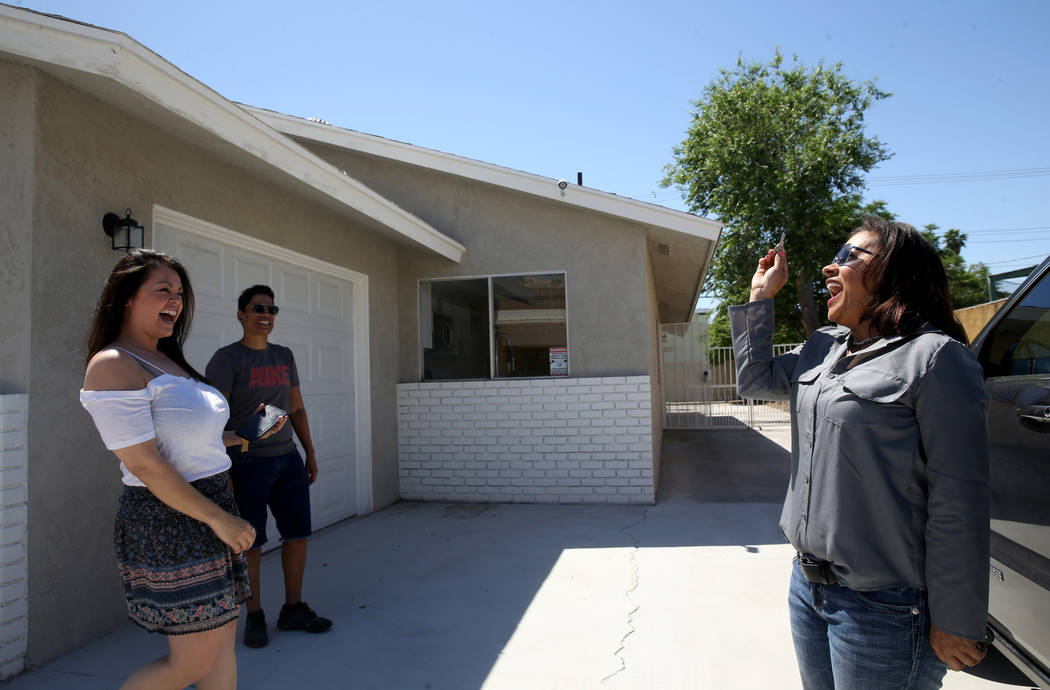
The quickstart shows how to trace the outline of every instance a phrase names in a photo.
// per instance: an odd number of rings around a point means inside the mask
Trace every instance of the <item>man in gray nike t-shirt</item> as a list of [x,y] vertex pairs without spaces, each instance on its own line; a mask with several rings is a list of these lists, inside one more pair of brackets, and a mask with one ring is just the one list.
[[[268,342],[279,309],[274,303],[274,293],[267,285],[253,285],[239,296],[237,316],[243,331],[242,339],[217,350],[206,367],[206,378],[229,399],[230,419],[226,429],[235,430],[254,415],[261,404],[268,403],[287,411],[290,422],[270,437],[228,449],[233,463],[230,473],[239,510],[243,518],[251,522],[257,533],[256,541],[246,554],[252,597],[246,604],[247,613],[244,636],[245,646],[262,647],[268,643],[268,635],[260,598],[260,548],[266,541],[267,505],[273,514],[282,542],[282,562],[285,586],[285,604],[281,610],[277,625],[279,629],[323,632],[331,628],[331,621],[317,615],[301,598],[307,550],[307,538],[312,534],[309,487],[317,478],[318,469],[293,354],[289,348]],[[306,455],[305,464],[292,438],[293,429]]]

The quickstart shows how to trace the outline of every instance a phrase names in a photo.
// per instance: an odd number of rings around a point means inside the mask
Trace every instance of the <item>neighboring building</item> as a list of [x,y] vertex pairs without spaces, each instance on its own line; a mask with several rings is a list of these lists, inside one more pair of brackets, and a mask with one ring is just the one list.
[[955,315],[963,326],[968,339],[972,342],[985,326],[1005,303],[1008,298],[1004,298],[993,301],[954,310]]
[[166,250],[187,263],[198,305],[187,354],[201,369],[214,349],[239,337],[234,298],[247,284],[269,282],[282,309],[273,339],[295,350],[322,474],[313,495],[317,527],[385,507],[400,498],[469,501],[654,502],[660,457],[659,323],[688,321],[722,227],[714,221],[534,175],[232,103],[122,33],[0,5],[0,318],[0,628],[0,679],[58,656],[122,623],[124,614],[111,551],[112,520],[120,490],[118,469],[77,400],[85,356],[84,340],[96,297],[116,259],[100,224],[103,214],[129,209],[145,228],[145,246]]

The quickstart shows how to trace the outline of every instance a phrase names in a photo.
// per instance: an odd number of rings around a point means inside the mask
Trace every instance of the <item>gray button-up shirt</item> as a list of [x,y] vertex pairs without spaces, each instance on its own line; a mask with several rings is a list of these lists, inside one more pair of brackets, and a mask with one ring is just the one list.
[[965,345],[930,327],[912,335],[886,337],[854,355],[847,354],[848,329],[837,326],[818,330],[794,351],[774,358],[772,344],[774,325],[772,299],[729,308],[740,394],[755,399],[790,400],[792,431],[791,477],[780,523],[781,531],[797,550],[831,562],[835,573],[849,587],[862,592],[911,585],[927,590],[933,624],[951,634],[972,639],[984,638],[988,600],[989,526],[988,451],[985,393],[981,368]]

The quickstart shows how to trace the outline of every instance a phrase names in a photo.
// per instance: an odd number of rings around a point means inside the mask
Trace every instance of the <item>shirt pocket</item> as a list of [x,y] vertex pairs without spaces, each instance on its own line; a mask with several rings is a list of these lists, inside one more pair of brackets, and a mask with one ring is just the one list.
[[825,419],[837,426],[854,428],[876,426],[882,426],[888,434],[897,428],[910,426],[914,421],[914,411],[907,403],[906,394],[912,386],[909,382],[892,373],[870,368],[862,367],[838,375],[841,388],[832,395],[825,409]]
[[814,385],[819,379],[822,372],[820,366],[792,374],[791,382],[792,392],[791,411],[797,414],[800,409],[802,401],[808,399],[816,388]]

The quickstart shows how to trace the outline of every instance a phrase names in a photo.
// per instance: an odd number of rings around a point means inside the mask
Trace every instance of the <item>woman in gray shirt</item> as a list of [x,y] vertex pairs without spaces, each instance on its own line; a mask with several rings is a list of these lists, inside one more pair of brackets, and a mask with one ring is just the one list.
[[936,250],[910,225],[871,218],[864,221],[824,271],[830,296],[827,315],[838,326],[819,329],[791,353],[773,357],[773,297],[788,280],[784,249],[762,256],[753,279],[750,304],[729,308],[740,394],[755,399],[790,400],[793,468],[779,527],[799,553],[793,568],[789,603],[794,644],[805,688],[939,688],[947,666],[956,671],[982,660],[988,596],[989,514],[986,403],[981,369],[965,344],[966,336],[949,307],[946,275]]

